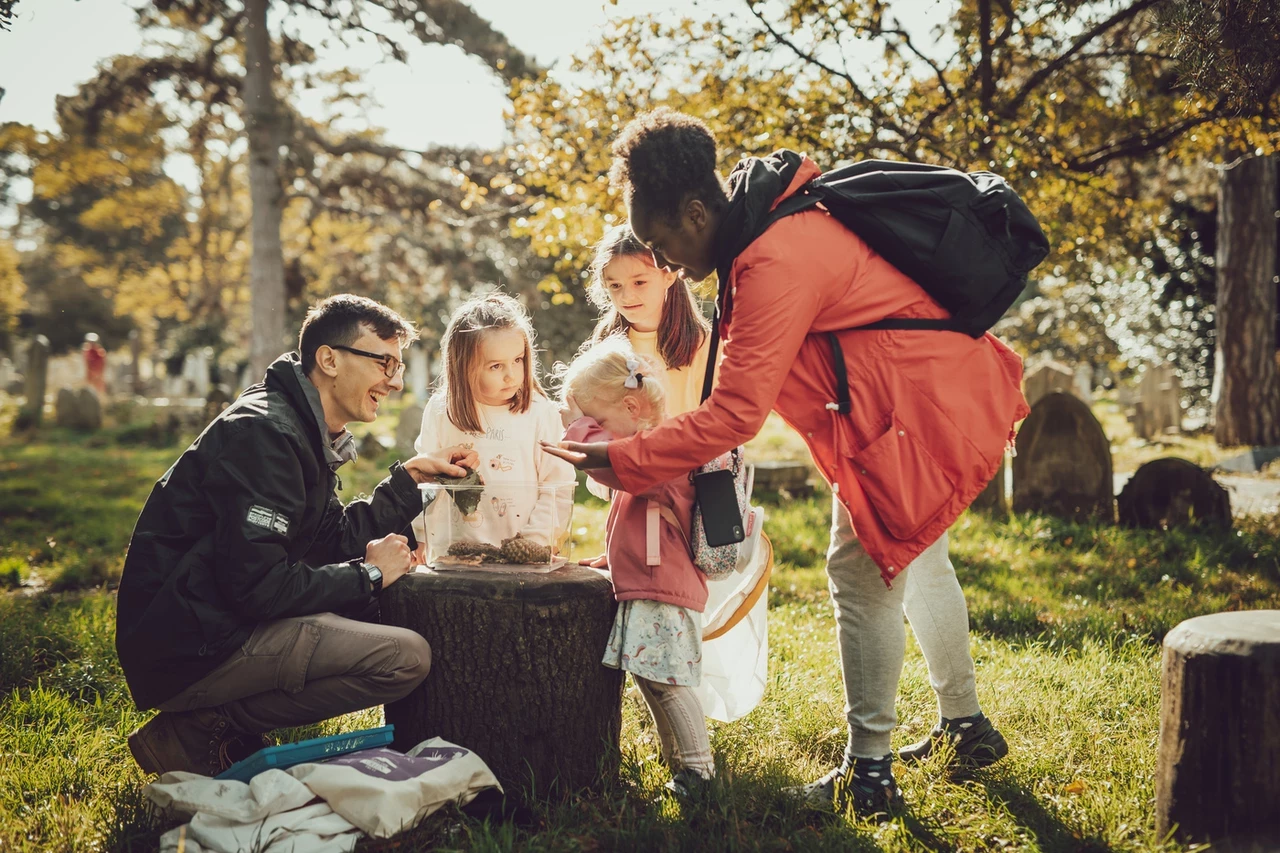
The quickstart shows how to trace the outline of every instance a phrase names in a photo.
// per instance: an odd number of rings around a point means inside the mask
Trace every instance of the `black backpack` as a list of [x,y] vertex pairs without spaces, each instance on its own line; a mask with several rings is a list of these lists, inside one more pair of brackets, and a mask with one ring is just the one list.
[[[1028,272],[1048,256],[1049,243],[1034,216],[1005,180],[991,172],[981,171],[968,174],[955,169],[908,162],[865,160],[826,172],[777,205],[761,228],[761,233],[778,220],[821,204],[828,212],[923,289],[953,315],[947,320],[890,318],[855,329],[955,330],[979,339],[1015,301],[1026,286]],[[827,333],[834,354],[840,412],[849,412],[849,401],[843,356],[836,333]],[[719,322],[731,294],[721,281],[703,399],[708,397],[716,354]]]

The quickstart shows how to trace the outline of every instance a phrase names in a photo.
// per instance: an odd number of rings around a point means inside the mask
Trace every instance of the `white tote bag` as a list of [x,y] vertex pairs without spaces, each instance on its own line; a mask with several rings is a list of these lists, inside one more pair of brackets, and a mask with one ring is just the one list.
[[718,721],[730,722],[745,716],[759,704],[767,685],[768,638],[767,633],[767,589],[773,566],[772,545],[762,531],[763,509],[754,507],[747,525],[748,534],[737,570],[720,580],[708,580],[708,601],[704,613],[702,679],[695,691],[707,716]]

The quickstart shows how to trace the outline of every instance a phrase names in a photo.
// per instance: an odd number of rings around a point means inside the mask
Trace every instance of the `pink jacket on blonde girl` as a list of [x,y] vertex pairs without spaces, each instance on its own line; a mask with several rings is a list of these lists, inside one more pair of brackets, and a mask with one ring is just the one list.
[[[660,506],[668,507],[676,518],[692,519],[695,493],[687,472],[657,484],[637,494],[626,492],[611,469],[587,471],[590,477],[615,490],[607,522],[606,552],[616,600],[643,599],[657,601],[703,611],[708,595],[706,579],[693,563],[684,534],[658,512]],[[581,417],[568,427],[563,440],[580,442],[609,441],[614,437],[591,417]],[[649,534],[652,525],[657,527],[656,543]]]

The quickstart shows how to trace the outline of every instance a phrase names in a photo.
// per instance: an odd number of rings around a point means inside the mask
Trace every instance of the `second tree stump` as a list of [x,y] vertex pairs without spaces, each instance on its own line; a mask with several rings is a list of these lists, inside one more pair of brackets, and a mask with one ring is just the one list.
[[409,697],[386,706],[386,721],[395,725],[396,749],[406,749],[434,735],[475,751],[491,768],[509,795],[519,800],[591,787],[603,776],[616,775],[618,769],[623,673],[601,663],[617,606],[609,580],[598,572],[573,565],[546,574],[469,571],[410,573],[382,593],[382,622],[419,631],[432,647],[432,667],[428,677]]
[[1175,827],[1180,838],[1189,841],[1218,840],[1230,837],[1280,838],[1280,661],[1280,610],[1260,610],[1214,614],[1188,619],[1169,632],[1164,641],[1160,732],[1156,781],[1156,833],[1161,837]]

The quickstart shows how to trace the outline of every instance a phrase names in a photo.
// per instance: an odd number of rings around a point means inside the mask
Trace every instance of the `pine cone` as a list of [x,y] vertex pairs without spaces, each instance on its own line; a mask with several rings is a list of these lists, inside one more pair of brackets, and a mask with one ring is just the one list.
[[486,543],[461,540],[451,544],[447,552],[451,556],[467,559],[475,558],[479,561],[489,561],[500,562],[504,559],[503,552],[499,549]]
[[548,563],[551,558],[551,550],[549,546],[540,544],[531,539],[527,539],[520,535],[503,540],[501,550],[503,558],[509,563],[520,564],[527,564]]

